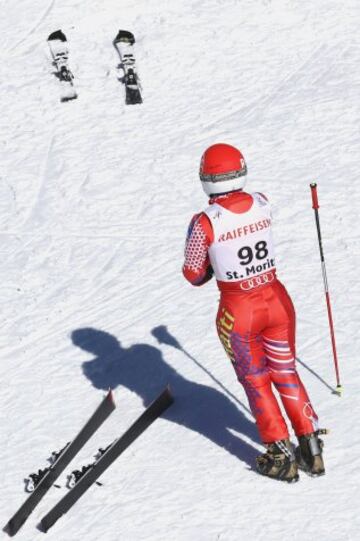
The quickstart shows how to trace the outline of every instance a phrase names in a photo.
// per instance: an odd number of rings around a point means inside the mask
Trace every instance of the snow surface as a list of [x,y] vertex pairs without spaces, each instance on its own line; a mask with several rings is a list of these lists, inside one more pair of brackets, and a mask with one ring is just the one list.
[[[45,465],[48,456],[72,438],[111,384],[118,408],[70,466],[88,464],[97,448],[124,431],[167,381],[171,384],[177,402],[103,476],[104,487],[94,486],[45,536],[49,541],[236,540],[356,540],[359,532],[358,489],[360,463],[358,370],[355,355],[359,349],[359,158],[359,38],[360,6],[358,0],[177,0],[22,0],[1,3],[0,39],[1,61],[0,249],[1,353],[0,375],[1,469],[0,521],[3,527],[24,499],[23,477]],[[219,297],[214,283],[196,290],[184,281],[181,272],[184,238],[189,219],[207,203],[196,176],[202,150],[218,141],[241,147],[249,167],[248,189],[266,192],[274,206],[278,272],[297,306],[299,370],[324,427],[332,429],[326,440],[326,476],[314,480],[302,474],[300,482],[290,486],[260,477],[253,469],[254,457],[262,449],[242,390],[216,336],[214,321]],[[116,73],[118,59],[111,43],[119,28],[132,30],[137,37],[136,52],[144,99],[143,105],[127,106]],[[342,398],[332,395],[335,379],[309,182],[318,181],[321,221],[344,392]],[[76,77],[79,100],[61,104],[46,45],[47,35],[61,27],[70,41],[70,66]],[[17,535],[18,541],[37,541],[45,537],[34,527],[66,489],[51,489]]]

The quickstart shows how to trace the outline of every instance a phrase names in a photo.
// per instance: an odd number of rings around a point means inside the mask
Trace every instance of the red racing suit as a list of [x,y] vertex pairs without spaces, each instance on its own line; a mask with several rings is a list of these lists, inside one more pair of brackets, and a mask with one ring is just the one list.
[[270,206],[265,196],[258,193],[251,194],[239,191],[209,199],[210,206],[204,211],[194,216],[190,224],[186,241],[183,275],[194,286],[203,285],[215,275],[221,295],[216,322],[219,338],[247,395],[262,441],[268,443],[289,437],[288,428],[273,390],[272,384],[278,392],[287,415],[297,436],[313,432],[318,429],[318,420],[303,384],[300,379],[295,366],[295,312],[292,301],[282,283],[277,279],[271,231],[271,217]]

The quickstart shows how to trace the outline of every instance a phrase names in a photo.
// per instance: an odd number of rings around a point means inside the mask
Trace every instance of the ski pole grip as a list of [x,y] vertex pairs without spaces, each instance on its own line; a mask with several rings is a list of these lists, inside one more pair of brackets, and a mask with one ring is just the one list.
[[315,209],[319,209],[318,197],[317,192],[317,185],[316,183],[312,183],[310,184],[312,199],[312,208]]

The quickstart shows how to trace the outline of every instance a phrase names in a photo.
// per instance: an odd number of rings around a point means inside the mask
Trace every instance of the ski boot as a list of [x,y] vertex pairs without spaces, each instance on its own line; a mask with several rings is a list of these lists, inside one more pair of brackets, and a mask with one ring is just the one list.
[[256,468],[259,473],[268,477],[290,483],[297,482],[299,478],[297,465],[293,451],[292,445],[289,439],[282,440],[279,440],[272,443],[266,444],[267,449],[266,453],[258,456],[256,460]]
[[320,476],[325,474],[325,469],[322,456],[323,442],[318,436],[321,434],[325,434],[329,433],[326,429],[322,429],[315,432],[303,435],[298,437],[299,445],[296,449],[295,452],[296,461],[299,468],[309,474],[310,476],[315,477]]

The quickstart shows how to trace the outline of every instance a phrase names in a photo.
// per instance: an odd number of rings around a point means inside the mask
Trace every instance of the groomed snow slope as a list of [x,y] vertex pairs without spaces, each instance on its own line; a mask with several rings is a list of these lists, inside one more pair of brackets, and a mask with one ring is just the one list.
[[[72,438],[111,384],[119,408],[73,463],[74,468],[90,461],[95,451],[123,431],[167,382],[171,384],[177,402],[103,476],[104,487],[94,487],[46,534],[47,541],[201,541],[356,540],[360,526],[357,506],[360,441],[356,426],[360,416],[358,392],[359,309],[360,301],[357,272],[359,265],[359,34],[360,8],[357,0],[324,0],[295,2],[283,0],[131,0],[21,0],[3,3],[0,25],[1,75],[0,236],[1,361],[0,365],[1,487],[0,519],[2,527],[25,498],[22,479],[45,464],[47,456]],[[266,192],[274,207],[278,273],[292,296],[297,310],[299,370],[324,427],[332,429],[326,440],[326,476],[315,480],[302,475],[298,485],[285,485],[258,476],[253,469],[254,459],[261,447],[244,394],[219,343],[214,325],[218,299],[215,283],[196,290],[184,281],[181,272],[185,231],[192,214],[207,204],[196,176],[201,152],[216,141],[241,147],[249,167],[248,189]],[[116,76],[117,57],[111,43],[119,28],[131,30],[137,36],[136,53],[145,102],[139,106],[125,106],[123,90]],[[342,399],[332,395],[335,379],[309,182],[318,181],[321,219],[344,393]],[[75,75],[79,99],[65,104],[59,102],[59,88],[49,61],[46,37],[61,27],[70,42],[70,66]],[[20,541],[37,541],[45,537],[34,527],[66,489],[52,488],[16,537]]]

